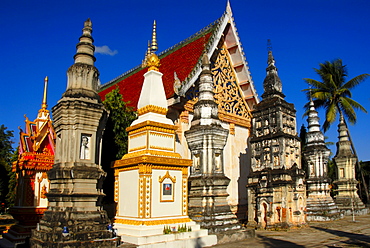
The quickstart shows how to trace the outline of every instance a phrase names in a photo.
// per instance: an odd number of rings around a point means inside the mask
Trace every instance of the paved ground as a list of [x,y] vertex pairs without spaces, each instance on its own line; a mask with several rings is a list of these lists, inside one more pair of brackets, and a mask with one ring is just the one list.
[[364,216],[356,216],[354,223],[351,216],[347,216],[343,219],[337,221],[327,222],[311,222],[309,226],[310,227],[286,231],[256,231],[256,236],[257,237],[237,242],[212,246],[216,248],[232,248],[247,247],[260,248],[281,247],[285,248],[290,247],[306,248],[321,247],[337,248],[342,247],[370,247],[370,215],[366,215]]

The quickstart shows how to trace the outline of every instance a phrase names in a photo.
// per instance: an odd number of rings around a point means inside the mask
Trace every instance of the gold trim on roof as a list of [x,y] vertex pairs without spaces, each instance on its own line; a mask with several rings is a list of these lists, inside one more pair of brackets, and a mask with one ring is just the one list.
[[166,115],[168,110],[169,109],[153,105],[147,105],[137,110],[139,116],[150,112],[154,113],[163,114],[161,115]]
[[[160,122],[150,121],[148,120],[126,128],[126,131],[129,132],[133,131],[137,132],[147,130],[149,130],[158,131],[154,128],[162,128],[163,132],[171,133],[170,132],[170,130],[176,130],[178,128],[174,125],[161,123]],[[139,129],[141,128],[146,128],[144,129]],[[169,130],[165,130],[165,129],[169,129]],[[175,131],[171,132],[174,133],[174,132]]]
[[[180,154],[171,152],[159,151],[147,150],[136,152],[124,155],[121,160],[116,160],[112,168],[117,168],[129,166],[133,166],[142,163],[149,163],[166,165],[179,166],[192,166],[192,159],[182,159]],[[159,156],[160,153],[163,156]]]

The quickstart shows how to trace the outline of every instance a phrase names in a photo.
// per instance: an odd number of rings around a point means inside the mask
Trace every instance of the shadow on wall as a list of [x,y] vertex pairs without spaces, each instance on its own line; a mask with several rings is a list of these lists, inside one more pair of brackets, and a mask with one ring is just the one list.
[[250,164],[250,155],[248,149],[246,149],[246,153],[240,153],[239,156],[239,169],[240,175],[238,179],[238,202],[239,200],[238,208],[236,214],[238,219],[243,222],[244,220],[246,221],[248,216],[247,213],[248,208],[247,203],[247,194],[246,185],[247,183],[251,165]]

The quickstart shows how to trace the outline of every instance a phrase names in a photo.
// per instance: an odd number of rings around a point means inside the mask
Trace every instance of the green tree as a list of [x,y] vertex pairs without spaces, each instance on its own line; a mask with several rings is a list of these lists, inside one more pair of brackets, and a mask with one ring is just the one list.
[[[16,172],[12,170],[11,169],[8,173],[8,179],[9,177],[8,186],[8,193],[6,197],[6,201],[9,208],[10,207],[14,206],[16,195],[16,189],[17,185]],[[19,155],[19,148],[18,146],[12,156],[11,161],[13,162],[17,160]]]
[[[316,109],[325,108],[325,121],[323,127],[325,133],[337,118],[338,114],[345,117],[350,123],[355,124],[357,120],[357,118],[355,110],[360,110],[367,113],[366,109],[360,104],[351,98],[352,94],[351,90],[353,89],[367,78],[370,74],[362,74],[355,77],[346,82],[346,78],[348,75],[346,65],[343,65],[341,59],[337,59],[331,62],[327,61],[319,65],[319,69],[314,69],[321,79],[321,81],[306,78],[304,79],[310,87],[309,89],[304,89],[308,98],[313,98]],[[310,104],[308,103],[304,106],[308,109]]]
[[111,167],[113,161],[120,159],[127,153],[128,145],[128,134],[126,130],[136,118],[136,114],[133,110],[133,108],[127,105],[128,103],[124,101],[122,96],[119,92],[118,86],[117,88],[108,93],[103,103],[105,107],[109,112],[109,114],[103,137],[102,152],[102,167],[107,173],[106,179],[104,181],[103,188],[106,195],[103,200],[103,204],[108,212],[109,217],[114,217],[114,210],[110,209],[112,204],[114,204],[114,171]]
[[119,89],[118,87],[106,95],[106,98],[103,103],[105,107],[109,112],[109,116],[107,122],[105,132],[105,138],[108,135],[114,136],[113,137],[116,154],[116,159],[120,159],[123,155],[127,153],[128,145],[128,134],[125,129],[130,126],[132,122],[136,119],[136,113],[134,112],[132,107],[128,106],[128,102],[124,102],[122,95],[119,93]]
[[11,138],[13,138],[13,131],[8,130],[6,129],[8,128],[1,124],[0,129],[0,200],[1,204],[6,203],[6,197],[9,191],[8,185],[9,179],[9,172],[11,172],[12,162],[12,161],[14,150],[12,147],[12,143]]

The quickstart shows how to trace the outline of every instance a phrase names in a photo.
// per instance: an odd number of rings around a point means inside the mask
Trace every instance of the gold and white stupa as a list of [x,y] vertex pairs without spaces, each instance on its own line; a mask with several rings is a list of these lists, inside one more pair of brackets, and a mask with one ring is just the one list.
[[[122,241],[139,245],[145,245],[153,243],[172,242],[179,244],[179,239],[186,243],[183,247],[192,246],[199,236],[207,244],[212,245],[216,243],[215,235],[208,236],[208,231],[201,229],[188,216],[188,167],[192,165],[192,160],[181,158],[180,154],[175,152],[175,130],[177,129],[170,119],[166,118],[167,110],[167,101],[162,80],[162,74],[159,70],[160,60],[152,49],[145,59],[148,70],[144,75],[144,80],[138,104],[138,118],[127,128],[128,134],[128,153],[114,163],[115,175],[115,199],[117,207],[114,225]],[[186,225],[189,231],[177,233],[178,228]],[[169,228],[177,234],[163,234],[166,228]]]

